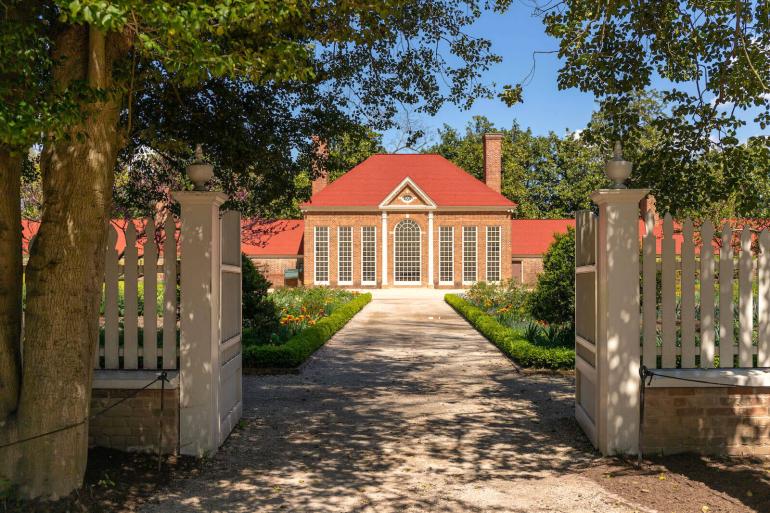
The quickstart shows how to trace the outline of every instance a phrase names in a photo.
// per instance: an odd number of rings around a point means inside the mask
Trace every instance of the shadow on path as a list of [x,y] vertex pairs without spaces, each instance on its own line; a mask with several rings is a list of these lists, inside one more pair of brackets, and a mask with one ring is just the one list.
[[595,455],[573,419],[573,381],[558,375],[521,376],[510,362],[442,302],[431,297],[412,300],[375,300],[316,354],[299,376],[244,376],[245,420],[223,447],[207,464],[199,477],[176,483],[145,511],[255,511],[370,512],[422,511],[439,512],[628,511],[614,508],[618,499],[607,496],[599,486],[572,471],[589,466]]

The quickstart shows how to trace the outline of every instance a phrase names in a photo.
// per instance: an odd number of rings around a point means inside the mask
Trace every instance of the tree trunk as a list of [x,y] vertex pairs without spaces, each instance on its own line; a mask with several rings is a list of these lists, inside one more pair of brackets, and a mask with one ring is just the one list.
[[20,155],[14,155],[8,149],[0,148],[0,423],[4,422],[16,409],[18,401],[20,381],[20,350],[22,299],[22,271],[20,193],[20,187],[22,159]]
[[[85,106],[85,121],[68,131],[69,137],[46,140],[41,158],[44,198],[41,224],[31,252],[26,274],[27,287],[21,394],[18,409],[18,436],[24,438],[74,425],[70,428],[23,444],[13,477],[25,496],[54,498],[66,495],[81,485],[86,466],[88,438],[87,432],[93,370],[93,355],[98,343],[99,306],[102,288],[104,250],[112,197],[112,186],[118,148],[119,97],[111,92],[105,101]],[[54,53],[58,63],[54,70],[54,81],[63,88],[76,80],[87,80],[91,87],[106,89],[111,87],[111,63],[118,56],[116,50],[108,47],[104,33],[83,26],[70,26],[55,40]]]

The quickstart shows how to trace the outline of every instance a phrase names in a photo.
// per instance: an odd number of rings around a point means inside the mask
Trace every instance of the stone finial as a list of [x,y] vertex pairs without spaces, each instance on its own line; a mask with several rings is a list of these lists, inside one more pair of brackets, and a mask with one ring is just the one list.
[[622,145],[620,141],[616,141],[614,145],[613,156],[606,164],[605,173],[608,178],[613,182],[613,189],[623,189],[627,188],[625,182],[630,177],[632,169],[632,163],[628,161],[624,160],[622,152]]
[[195,160],[186,167],[186,172],[189,179],[193,182],[195,191],[207,191],[205,186],[213,177],[213,165],[205,162],[201,143],[197,144],[194,155],[195,155]]

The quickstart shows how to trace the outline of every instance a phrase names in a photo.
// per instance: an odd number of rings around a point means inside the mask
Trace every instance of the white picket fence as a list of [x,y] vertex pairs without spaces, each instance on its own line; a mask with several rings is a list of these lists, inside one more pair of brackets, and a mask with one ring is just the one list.
[[[117,247],[118,233],[115,225],[110,223],[105,258],[103,341],[95,355],[94,365],[96,369],[114,370],[125,369],[178,369],[177,330],[177,228],[173,217],[169,215],[162,230],[157,230],[152,219],[126,222],[124,231],[125,248],[121,257]],[[156,310],[157,300],[160,295],[164,298],[161,318],[162,340],[158,341],[158,314]],[[143,312],[139,315],[139,283],[143,285]],[[123,282],[123,313],[119,309],[120,287]],[[137,224],[143,236],[137,248]],[[162,255],[159,260],[159,249],[156,237],[162,241]],[[157,280],[160,273],[162,281]]]
[[[749,226],[742,226],[736,231],[726,222],[717,235],[711,222],[705,221],[695,230],[693,221],[687,219],[677,224],[676,235],[674,221],[668,213],[664,218],[660,253],[656,242],[655,221],[650,212],[645,221],[645,232],[643,237],[642,280],[642,362],[649,369],[694,369],[770,367],[770,231],[765,229],[758,233]],[[661,302],[649,299],[659,297]],[[660,289],[657,277],[660,272]]]

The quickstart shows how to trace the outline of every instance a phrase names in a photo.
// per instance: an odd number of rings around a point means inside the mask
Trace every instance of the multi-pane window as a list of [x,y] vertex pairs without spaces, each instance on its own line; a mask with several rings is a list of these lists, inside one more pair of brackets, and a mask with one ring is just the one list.
[[400,283],[419,284],[421,276],[421,255],[420,228],[412,219],[405,219],[396,226],[394,232],[394,278],[396,283]]
[[463,283],[474,283],[477,279],[477,230],[475,226],[465,226],[463,229]]
[[376,265],[376,227],[372,226],[365,226],[361,228],[361,278],[362,284],[376,284],[376,276],[377,272]]
[[338,283],[343,285],[348,284],[352,284],[353,270],[352,237],[352,227],[338,227]]
[[488,226],[486,229],[486,282],[500,282],[501,231],[501,226]]
[[454,238],[453,227],[449,226],[439,226],[439,282],[448,284],[453,282],[454,278],[453,271],[453,246]]
[[329,227],[316,226],[314,230],[314,283],[319,284],[329,284]]

